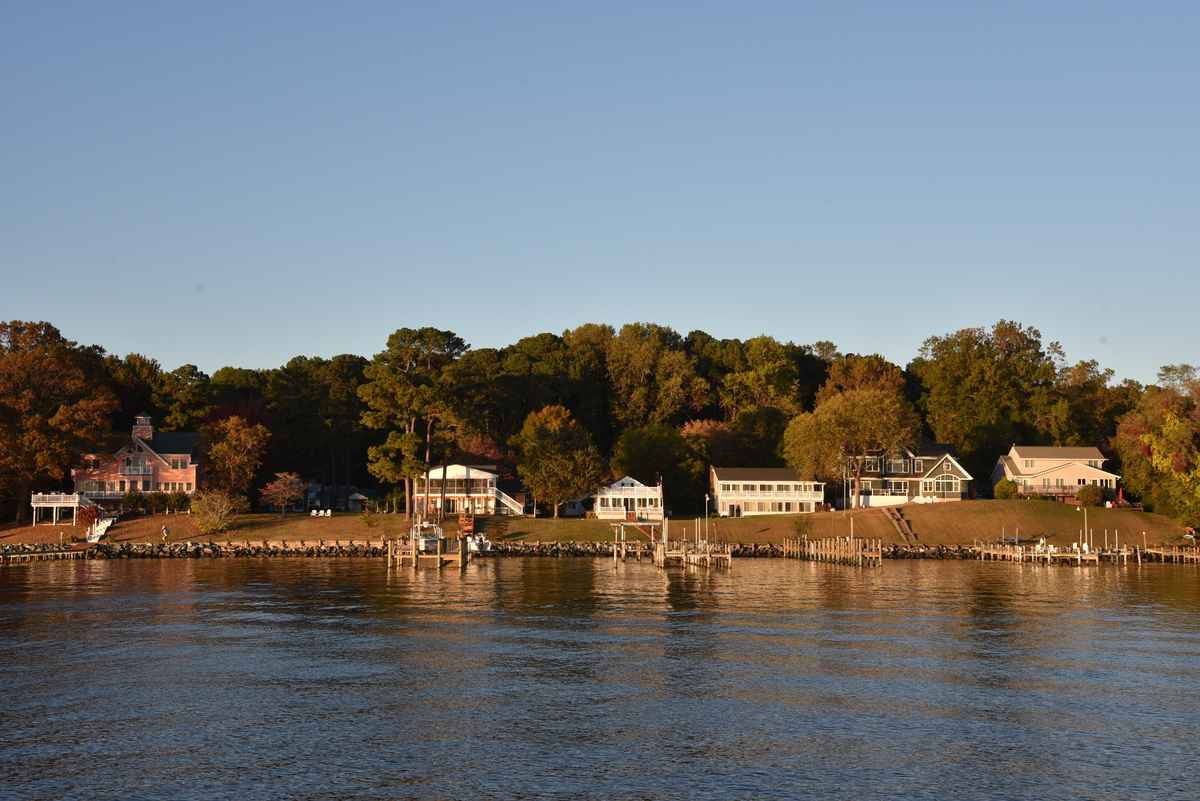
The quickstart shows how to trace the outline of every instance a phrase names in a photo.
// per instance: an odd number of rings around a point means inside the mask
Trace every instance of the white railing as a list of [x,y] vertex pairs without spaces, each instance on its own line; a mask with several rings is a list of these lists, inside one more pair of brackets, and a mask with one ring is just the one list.
[[642,486],[640,487],[622,487],[606,487],[598,492],[597,496],[625,495],[639,497],[660,497],[659,487]]
[[80,496],[77,494],[33,494],[31,498],[31,506],[55,506],[80,505]]
[[761,492],[745,491],[722,492],[717,496],[721,500],[739,500],[743,499],[756,500],[783,500],[822,501],[825,493],[823,489],[808,491],[790,491],[786,492],[778,491]]
[[[499,489],[495,489],[495,499],[497,503],[507,507],[513,514],[523,515],[526,513],[523,505]],[[499,514],[499,505],[496,510]]]
[[150,466],[121,466],[119,469],[119,475],[132,476],[153,476],[153,468]]

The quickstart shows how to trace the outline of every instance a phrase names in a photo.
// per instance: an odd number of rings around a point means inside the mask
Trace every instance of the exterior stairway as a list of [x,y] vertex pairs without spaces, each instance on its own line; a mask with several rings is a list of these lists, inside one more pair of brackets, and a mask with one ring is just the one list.
[[907,522],[902,516],[899,510],[892,507],[883,507],[884,512],[892,522],[898,532],[906,543],[911,543],[916,542],[916,536],[911,530]]

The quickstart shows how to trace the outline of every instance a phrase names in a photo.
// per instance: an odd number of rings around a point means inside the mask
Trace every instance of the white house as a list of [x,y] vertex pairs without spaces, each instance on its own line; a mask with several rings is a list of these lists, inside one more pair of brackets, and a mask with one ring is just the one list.
[[1116,499],[1116,485],[1120,476],[1102,469],[1106,459],[1097,447],[1019,446],[1014,444],[1008,453],[999,459],[991,477],[993,486],[1002,479],[1007,479],[1018,485],[1021,494],[1046,496],[1074,504],[1078,487],[1089,484],[1100,487],[1108,499]]
[[[525,513],[524,505],[497,488],[498,470],[493,466],[471,466],[454,464],[430,469],[425,476],[418,477],[414,483],[413,510],[423,514],[457,514],[463,512],[485,515],[498,514],[508,514],[521,515]],[[428,512],[425,504],[428,495]]]
[[599,519],[614,519],[627,520],[629,514],[633,514],[638,521],[661,521],[664,516],[663,494],[661,485],[653,486],[646,485],[629,476],[624,476],[606,487],[600,489],[594,494],[595,502],[594,512]]
[[709,467],[713,509],[722,516],[735,517],[765,514],[794,514],[818,511],[823,507],[825,500],[825,484],[818,482],[801,480],[796,472],[788,468],[727,468]]

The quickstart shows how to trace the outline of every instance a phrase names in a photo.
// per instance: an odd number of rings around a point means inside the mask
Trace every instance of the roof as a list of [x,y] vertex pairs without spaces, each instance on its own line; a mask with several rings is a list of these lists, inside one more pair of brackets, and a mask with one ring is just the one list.
[[952,445],[938,443],[926,436],[922,435],[919,440],[918,444],[911,451],[912,455],[917,458],[934,458],[946,455],[949,455],[958,460],[958,453],[956,447]]
[[715,477],[718,481],[802,481],[798,473],[790,468],[721,468],[713,466],[712,470]]
[[1013,444],[1011,452],[1021,459],[1052,459],[1072,461],[1107,460],[1097,447],[1026,446]]
[[201,435],[197,433],[185,432],[156,432],[152,439],[138,439],[144,447],[156,454],[163,455],[190,455],[200,439]]

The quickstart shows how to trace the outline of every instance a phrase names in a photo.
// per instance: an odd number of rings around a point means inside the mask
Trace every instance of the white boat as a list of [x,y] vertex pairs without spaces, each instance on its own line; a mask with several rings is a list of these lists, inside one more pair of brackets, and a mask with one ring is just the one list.
[[436,524],[428,522],[423,522],[413,526],[410,532],[410,540],[419,552],[436,552],[438,548],[438,543],[442,538],[442,528]]
[[492,547],[492,542],[483,534],[475,534],[464,537],[470,551],[474,553],[481,553],[489,551]]

